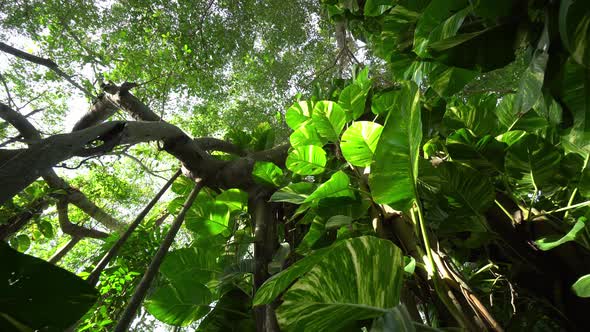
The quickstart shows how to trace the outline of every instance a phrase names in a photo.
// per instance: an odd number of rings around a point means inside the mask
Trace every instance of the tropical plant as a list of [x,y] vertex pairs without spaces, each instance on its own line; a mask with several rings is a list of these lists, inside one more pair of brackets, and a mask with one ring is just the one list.
[[[191,2],[165,3],[138,1],[69,4],[28,2],[3,5],[2,36],[17,31],[36,43],[37,54],[0,42],[0,50],[12,57],[3,79],[6,95],[0,106],[2,144],[0,159],[2,237],[10,243],[0,245],[4,263],[0,330],[146,330],[164,324],[195,331],[406,331],[426,330],[509,331],[586,330],[590,323],[590,234],[586,225],[590,212],[590,136],[586,119],[590,111],[590,5],[587,1],[430,0],[327,0],[320,7],[307,2],[207,1],[193,8]],[[64,112],[62,79],[92,100],[90,111],[79,119],[70,133],[55,124]],[[96,82],[67,74],[85,66],[95,71]],[[49,90],[33,100],[28,81]],[[50,110],[21,113],[27,100],[35,107],[49,105]],[[301,72],[312,70],[316,75],[303,85]],[[335,47],[330,43],[328,25],[334,24]],[[41,128],[32,120],[42,112]],[[285,42],[275,31],[284,26]],[[70,168],[74,171],[56,173],[53,168]],[[47,69],[33,75],[34,65]],[[292,99],[287,90],[302,91]]]

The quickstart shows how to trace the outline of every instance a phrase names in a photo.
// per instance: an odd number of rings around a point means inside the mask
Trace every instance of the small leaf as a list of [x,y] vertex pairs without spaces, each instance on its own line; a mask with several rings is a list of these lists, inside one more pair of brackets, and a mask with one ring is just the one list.
[[588,274],[581,277],[572,285],[572,289],[576,295],[583,298],[587,298],[590,297],[590,274]]
[[296,174],[303,175],[313,175],[322,173],[326,164],[326,152],[320,147],[312,145],[302,146],[293,149],[289,154],[286,161],[286,167]]
[[353,123],[343,134],[340,146],[345,159],[353,165],[361,167],[369,166],[371,164],[375,150],[383,128],[380,124],[368,121],[359,121]]

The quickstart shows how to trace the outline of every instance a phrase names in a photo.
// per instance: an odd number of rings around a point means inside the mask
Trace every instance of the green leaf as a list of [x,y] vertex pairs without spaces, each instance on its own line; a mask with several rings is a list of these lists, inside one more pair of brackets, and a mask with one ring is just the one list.
[[187,213],[185,219],[187,228],[195,233],[205,235],[205,234],[214,235],[219,234],[228,229],[227,228],[230,216],[230,211],[227,205],[223,203],[211,200],[204,200],[195,207],[194,205]]
[[587,298],[590,297],[590,274],[588,274],[581,277],[572,285],[572,289],[574,293],[578,296],[583,298]]
[[364,11],[363,11],[365,16],[378,16],[382,14],[393,6],[391,0],[367,0],[364,7]]
[[315,145],[321,147],[325,144],[324,140],[319,136],[315,127],[311,122],[312,121],[307,121],[299,126],[290,136],[289,140],[292,147],[296,148],[297,147],[309,145]]
[[351,224],[352,224],[353,218],[349,216],[341,215],[337,215],[330,217],[327,222],[326,221],[325,227],[327,230],[332,229],[337,229],[343,226],[347,226]]
[[515,143],[509,147],[505,162],[506,172],[512,177],[517,180],[519,190],[529,193],[540,190],[546,189],[554,179],[562,157],[562,153],[553,145],[541,139],[534,135],[528,135]]
[[513,108],[513,113],[521,115],[529,111],[535,104],[542,95],[541,89],[543,85],[545,72],[549,55],[548,56],[549,41],[548,28],[545,27],[529,66],[522,76],[517,93],[515,97]]
[[371,173],[369,177],[369,182],[373,198],[378,203],[391,205],[395,210],[407,210],[417,197],[416,192],[416,181],[418,173],[418,165],[420,148],[422,136],[422,128],[420,110],[420,93],[415,83],[405,82],[400,95],[400,109],[391,111],[382,133],[375,152],[374,160],[371,166]]
[[343,244],[343,242],[338,242],[329,247],[320,249],[297,261],[287,269],[280,272],[267,279],[261,287],[257,291],[253,300],[253,305],[269,304],[298,278],[310,270],[324,258],[330,251],[334,250]]
[[49,239],[53,238],[54,236],[54,230],[52,225],[50,222],[43,220],[45,221],[42,221],[38,224],[40,232],[44,235],[43,236]]
[[375,319],[371,327],[370,332],[387,332],[391,331],[402,332],[415,332],[416,330],[414,323],[411,318],[406,308],[402,303],[386,313],[381,317]]
[[353,83],[343,89],[339,97],[338,103],[346,110],[347,120],[356,120],[364,113],[365,109],[366,100],[370,86],[364,88],[359,85]]
[[311,193],[314,192],[318,185],[308,182],[301,182],[299,183],[294,183],[280,189],[273,194],[270,199],[271,202],[286,202],[296,204],[302,204]]
[[324,168],[326,164],[326,152],[320,147],[312,145],[302,146],[295,148],[289,152],[286,162],[286,167],[294,173],[301,175],[313,175],[323,173],[325,169]]
[[191,279],[199,283],[205,284],[211,280],[218,272],[218,268],[215,255],[209,252],[204,248],[189,247],[174,250],[167,253],[159,271],[169,280],[184,279]]
[[216,201],[227,205],[231,212],[238,211],[246,209],[248,198],[248,194],[242,190],[233,188],[234,189],[229,189],[225,190],[215,198]]
[[283,298],[284,302],[277,310],[277,317],[281,328],[287,331],[323,331],[328,330],[337,331],[345,328],[356,321],[378,317],[398,305],[403,277],[403,256],[400,249],[389,241],[367,236],[342,240],[343,244],[327,252],[320,263],[316,265],[289,289]]
[[72,273],[40,259],[20,253],[10,248],[6,243],[2,242],[0,246],[0,257],[2,257],[2,268],[0,268],[0,277],[3,281],[0,285],[1,298],[0,303],[0,329],[4,331],[62,331],[68,328],[82,317],[94,304],[98,296],[97,291],[85,281]]
[[397,105],[397,100],[400,94],[398,90],[393,90],[395,91],[390,91],[378,94],[373,97],[371,104],[371,109],[374,114],[380,114],[388,112],[392,110],[395,105]]
[[311,194],[304,200],[304,203],[315,201],[327,198],[344,197],[354,197],[354,193],[350,188],[350,180],[348,176],[342,171],[338,171],[331,176],[331,178],[322,184]]
[[462,0],[451,0],[447,1],[432,1],[423,12],[414,32],[414,46],[413,51],[418,55],[422,57],[428,56],[427,47],[430,44],[454,36],[461,26],[465,17],[469,12],[470,8],[465,8],[470,4],[466,1]]
[[563,0],[560,5],[559,14],[559,21],[558,23],[560,36],[563,43],[570,52],[575,61],[589,68],[590,66],[590,4],[586,1]]
[[573,125],[567,135],[562,140],[566,151],[571,151],[579,154],[583,156],[590,154],[590,70],[581,66],[569,59],[564,66],[564,75],[562,96],[561,99],[569,111],[573,116]]
[[468,129],[461,129],[447,137],[446,143],[446,147],[452,160],[458,162],[465,164],[488,174],[494,173],[503,172],[504,168],[504,158],[507,145],[494,139],[493,137],[487,135],[479,139]]
[[21,235],[17,235],[14,239],[16,244],[17,244],[16,249],[21,252],[24,252],[29,249],[30,245],[31,245],[31,241],[28,235],[24,234],[19,234]]
[[173,192],[179,195],[188,195],[192,189],[195,184],[195,182],[187,177],[183,176],[181,176],[175,180],[171,188]]
[[343,128],[347,121],[345,112],[337,103],[330,101],[319,101],[314,107],[312,115],[312,121],[320,136],[325,138],[333,142],[337,142]]
[[300,101],[292,105],[286,112],[285,117],[287,124],[291,129],[295,130],[302,124],[311,118],[311,110],[309,107],[308,102],[304,101]]
[[363,167],[368,166],[371,164],[376,147],[383,128],[380,124],[368,121],[356,121],[344,132],[340,145],[343,155],[348,162],[353,165]]
[[252,332],[256,331],[255,323],[251,312],[250,297],[245,293],[238,289],[233,289],[223,295],[215,305],[214,309],[209,313],[199,325],[196,332],[220,332],[235,331]]
[[580,217],[569,232],[562,237],[561,238],[557,237],[546,237],[536,240],[535,243],[540,250],[547,251],[552,249],[562,244],[567,242],[574,241],[578,233],[586,227],[587,219],[584,217]]
[[281,169],[272,162],[256,161],[253,168],[252,174],[254,179],[258,182],[263,184],[267,184],[272,186],[279,187],[281,182],[283,178],[283,173]]
[[175,278],[174,281],[156,287],[143,304],[148,312],[159,320],[165,323],[176,326],[185,326],[205,316],[210,310],[209,306],[213,299],[211,292],[205,285],[196,282],[190,278]]

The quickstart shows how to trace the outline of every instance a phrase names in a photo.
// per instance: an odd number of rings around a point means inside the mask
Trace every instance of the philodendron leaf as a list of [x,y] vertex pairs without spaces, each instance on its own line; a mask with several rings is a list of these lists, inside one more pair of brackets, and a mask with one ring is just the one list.
[[403,275],[403,256],[401,250],[389,241],[368,236],[342,240],[342,244],[326,253],[320,263],[316,265],[289,289],[283,298],[284,302],[277,310],[277,318],[282,329],[286,331],[339,331],[349,326],[357,321],[381,316],[399,304]]
[[314,192],[317,187],[316,184],[308,182],[302,182],[298,183],[293,183],[277,191],[271,196],[270,201],[275,202],[287,202],[295,204],[302,204],[311,193]]
[[315,201],[319,201],[320,199],[340,197],[354,197],[354,193],[350,188],[350,179],[343,171],[339,171],[334,173],[329,180],[322,184],[311,194],[305,199],[304,203]]
[[418,172],[418,166],[420,147],[422,136],[422,126],[420,117],[419,90],[416,84],[412,82],[405,82],[400,93],[399,102],[401,109],[393,110],[389,113],[389,117],[379,140],[370,172],[369,181],[372,196],[377,203],[387,204],[397,210],[407,210],[416,199],[416,184]]
[[590,297],[590,274],[588,274],[581,277],[572,285],[572,289],[577,296],[581,297],[586,298]]
[[299,126],[290,136],[290,142],[291,146],[295,148],[301,146],[312,145],[316,145],[320,147],[324,145],[325,141],[319,136],[315,127],[311,122],[312,121],[307,121]]
[[381,317],[375,319],[371,327],[370,332],[386,332],[390,331],[403,332],[415,332],[416,330],[414,323],[406,308],[402,303],[386,313]]
[[220,194],[216,196],[215,200],[220,203],[224,203],[232,212],[235,211],[244,210],[247,205],[248,194],[240,189],[233,188],[224,191]]
[[223,295],[216,304],[214,309],[208,314],[198,326],[197,332],[225,332],[229,331],[252,332],[256,331],[255,323],[251,313],[250,297],[240,289],[233,289]]
[[536,240],[535,243],[539,249],[545,251],[550,250],[562,244],[567,242],[574,241],[578,233],[586,227],[587,219],[584,217],[580,217],[569,232],[559,239],[559,237],[555,238],[547,237]]
[[159,320],[165,323],[176,326],[185,326],[206,315],[210,310],[209,304],[213,301],[213,297],[210,291],[206,286],[194,281],[190,276],[187,278],[177,278],[170,282],[155,288],[155,289],[146,300],[144,305],[148,312]]
[[321,261],[326,254],[342,245],[344,242],[338,242],[329,247],[320,249],[315,251],[309,255],[290,266],[290,267],[271,277],[258,289],[253,300],[253,305],[259,305],[271,303],[273,300],[287,288],[298,278],[310,270]]
[[285,117],[287,124],[291,129],[295,130],[306,121],[311,118],[311,109],[306,101],[301,101],[292,105],[286,112]]
[[586,1],[563,0],[560,5],[559,14],[559,30],[563,43],[570,52],[575,60],[590,69],[590,4]]
[[320,136],[325,138],[333,142],[337,142],[343,128],[347,121],[346,114],[342,108],[337,103],[330,101],[319,101],[314,107],[312,114],[312,121]]
[[258,182],[263,184],[267,184],[272,186],[279,187],[281,180],[283,177],[283,171],[277,166],[271,162],[257,161],[254,165],[252,173],[253,178]]
[[348,162],[354,166],[365,167],[371,164],[376,147],[383,128],[380,124],[368,121],[359,121],[353,123],[344,133],[342,136],[342,140],[340,145],[343,155]]
[[326,152],[320,147],[313,145],[306,146],[301,146],[293,149],[289,154],[286,161],[286,167],[296,174],[303,175],[313,175],[322,173],[326,164]]
[[3,240],[0,244],[0,256],[2,260],[2,266],[0,270],[0,295],[0,331],[64,331],[82,317],[94,304],[98,295],[97,291],[85,281],[72,273],[40,259],[20,253],[12,249]]
[[211,200],[205,200],[199,203],[198,209],[192,208],[188,211],[185,217],[186,223],[186,227],[197,234],[207,234],[214,235],[219,234],[228,229],[227,228],[230,216],[230,211],[227,205],[223,203]]
[[190,279],[196,282],[204,284],[210,281],[215,276],[219,269],[216,260],[215,254],[203,248],[190,247],[178,249],[168,252],[161,266],[160,271],[168,280],[177,280]]

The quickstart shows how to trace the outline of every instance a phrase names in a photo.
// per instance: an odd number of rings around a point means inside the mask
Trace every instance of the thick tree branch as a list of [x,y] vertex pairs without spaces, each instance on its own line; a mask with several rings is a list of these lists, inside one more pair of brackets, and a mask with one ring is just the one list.
[[59,199],[56,205],[58,213],[58,217],[61,230],[66,234],[70,235],[73,237],[87,237],[100,239],[101,238],[105,238],[109,236],[109,234],[96,230],[77,225],[70,222],[68,214],[68,201],[63,198]]
[[70,250],[74,248],[74,246],[83,238],[81,237],[72,237],[70,241],[56,252],[48,261],[50,263],[57,264]]
[[[40,175],[41,175],[51,188],[56,189],[62,189],[66,191],[68,201],[75,205],[87,214],[111,230],[122,229],[122,224],[93,203],[81,192],[73,188],[64,180],[57,175],[51,167],[56,164],[47,167],[43,167],[36,169],[28,169],[33,174],[21,180],[26,180],[10,190],[10,186],[5,187],[0,196],[0,202],[11,197],[23,189]],[[37,130],[24,116],[2,103],[0,103],[0,117],[15,127],[20,133],[25,138],[36,141],[41,141],[41,136]],[[9,175],[10,170],[7,168],[15,162],[18,165],[19,158],[25,158],[28,152],[31,157],[35,157],[29,153],[36,150],[25,149],[23,150],[2,150],[10,152],[0,154],[0,180],[3,177],[5,168]],[[7,197],[2,196],[5,191],[7,193]],[[31,166],[25,163],[25,167]],[[35,160],[39,160],[39,155]]]
[[0,51],[7,53],[27,61],[32,62],[36,64],[44,66],[53,71],[58,75],[62,77],[72,85],[84,93],[87,97],[92,98],[94,97],[92,93],[73,80],[70,76],[63,72],[55,62],[49,59],[40,57],[24,52],[6,44],[0,41]]

